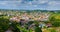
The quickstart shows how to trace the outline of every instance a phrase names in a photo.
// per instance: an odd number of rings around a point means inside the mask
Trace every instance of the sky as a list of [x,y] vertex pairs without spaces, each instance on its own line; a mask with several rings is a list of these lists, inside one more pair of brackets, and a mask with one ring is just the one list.
[[38,9],[43,10],[60,10],[60,0],[0,0],[0,9],[17,9],[21,10],[19,9],[23,10],[21,9],[28,10],[34,10]]

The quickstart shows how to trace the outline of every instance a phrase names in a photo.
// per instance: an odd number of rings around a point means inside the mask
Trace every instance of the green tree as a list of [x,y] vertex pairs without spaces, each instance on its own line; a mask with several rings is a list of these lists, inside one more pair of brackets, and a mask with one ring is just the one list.
[[0,32],[5,32],[9,27],[9,23],[10,21],[8,19],[1,17],[0,18]]

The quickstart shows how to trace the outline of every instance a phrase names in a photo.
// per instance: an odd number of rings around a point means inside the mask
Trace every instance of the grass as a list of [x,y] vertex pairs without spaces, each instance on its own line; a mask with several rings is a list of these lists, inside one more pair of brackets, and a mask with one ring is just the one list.
[[44,32],[60,32],[60,27],[53,27],[49,28],[45,28],[41,30]]

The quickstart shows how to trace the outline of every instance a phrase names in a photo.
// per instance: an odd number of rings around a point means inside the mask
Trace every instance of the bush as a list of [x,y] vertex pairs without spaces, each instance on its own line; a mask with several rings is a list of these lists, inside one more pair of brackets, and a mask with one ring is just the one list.
[[50,21],[52,24],[52,26],[57,27],[59,27],[60,25],[60,14],[59,14],[55,13],[57,14],[52,14],[49,19],[50,19]]
[[42,32],[41,27],[39,27],[39,22],[37,21],[35,21],[35,32]]
[[54,29],[49,30],[52,32],[58,32]]
[[55,27],[59,27],[60,26],[60,22],[52,22],[52,25]]
[[2,17],[0,17],[0,32],[5,32],[9,27],[9,23],[10,21],[9,20]]

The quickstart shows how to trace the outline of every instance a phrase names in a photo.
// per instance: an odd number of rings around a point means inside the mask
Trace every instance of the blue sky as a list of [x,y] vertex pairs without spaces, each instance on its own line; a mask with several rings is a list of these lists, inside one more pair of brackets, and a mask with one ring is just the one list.
[[29,10],[35,10],[33,9],[37,10],[35,9],[46,10],[60,10],[60,0],[0,0],[0,9],[22,9],[26,10],[24,9]]

